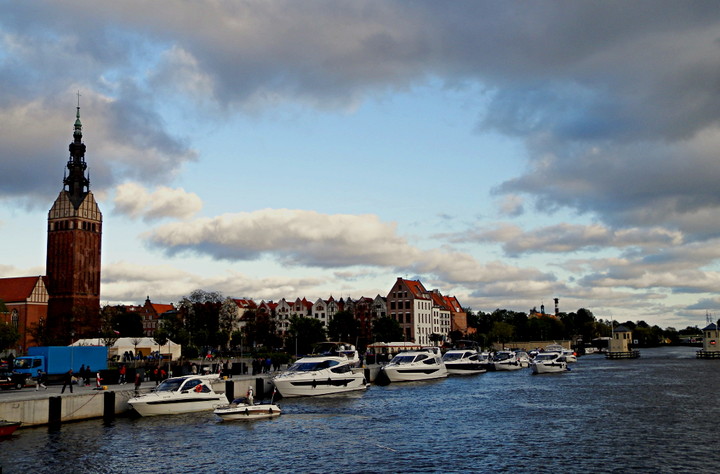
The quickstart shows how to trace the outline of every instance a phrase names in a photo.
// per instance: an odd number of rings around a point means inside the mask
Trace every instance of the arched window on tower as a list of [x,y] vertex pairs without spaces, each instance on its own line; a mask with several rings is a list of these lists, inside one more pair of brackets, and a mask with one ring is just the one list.
[[11,322],[12,326],[16,329],[18,329],[19,325],[19,314],[17,310],[18,309],[13,309],[11,315]]

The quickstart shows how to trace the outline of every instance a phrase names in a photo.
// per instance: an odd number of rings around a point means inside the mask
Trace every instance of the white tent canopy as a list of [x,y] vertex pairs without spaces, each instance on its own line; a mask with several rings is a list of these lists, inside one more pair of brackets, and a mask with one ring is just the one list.
[[[133,354],[141,354],[146,357],[152,352],[158,351],[164,356],[170,356],[171,360],[176,360],[180,358],[181,352],[181,346],[169,340],[165,345],[159,346],[152,338],[146,337],[123,337],[117,339],[113,345],[108,347],[108,357],[111,358],[117,355],[121,357],[126,352]],[[91,338],[89,339],[81,339],[73,343],[72,346],[104,346],[104,339],[100,338]]]

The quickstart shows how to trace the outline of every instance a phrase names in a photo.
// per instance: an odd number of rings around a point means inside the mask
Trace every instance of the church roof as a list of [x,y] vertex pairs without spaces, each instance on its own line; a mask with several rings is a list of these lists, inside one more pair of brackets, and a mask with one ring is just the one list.
[[4,278],[0,279],[0,299],[5,303],[24,302],[30,297],[41,276],[33,276],[31,277],[22,277]]

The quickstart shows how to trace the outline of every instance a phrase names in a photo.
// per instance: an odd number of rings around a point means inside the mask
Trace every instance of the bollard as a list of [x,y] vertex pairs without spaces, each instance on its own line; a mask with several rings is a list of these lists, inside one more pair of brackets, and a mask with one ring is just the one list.
[[255,398],[262,399],[265,397],[265,380],[262,378],[256,378]]
[[228,402],[232,402],[232,401],[235,397],[234,393],[235,383],[231,380],[227,380],[225,383],[225,394],[228,401]]
[[115,391],[104,392],[103,409],[103,419],[107,421],[107,420],[111,420],[115,418]]
[[48,424],[52,426],[61,424],[62,418],[62,398],[59,396],[49,397],[49,401],[48,408],[49,408],[48,415]]

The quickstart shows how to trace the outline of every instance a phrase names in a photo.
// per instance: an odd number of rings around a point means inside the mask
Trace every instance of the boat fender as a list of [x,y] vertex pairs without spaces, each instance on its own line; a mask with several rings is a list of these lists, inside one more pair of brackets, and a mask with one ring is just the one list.
[[268,410],[268,414],[272,414],[273,412],[272,408],[269,408]]

